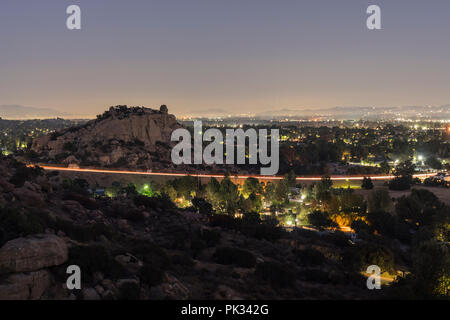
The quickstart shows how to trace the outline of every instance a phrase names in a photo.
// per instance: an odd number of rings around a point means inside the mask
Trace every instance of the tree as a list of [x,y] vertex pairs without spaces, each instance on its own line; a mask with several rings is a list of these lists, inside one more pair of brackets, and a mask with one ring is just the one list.
[[403,178],[412,183],[414,171],[415,173],[415,165],[410,161],[412,160],[407,160],[403,162],[397,165],[397,166],[394,170],[394,175],[398,178]]
[[138,195],[137,188],[136,190],[136,185],[132,183],[130,183],[125,187],[123,189],[123,193],[126,193],[127,197],[130,197]]
[[294,171],[292,170],[290,170],[284,177],[284,178],[286,181],[288,187],[291,188],[295,187],[296,185],[296,176]]
[[288,183],[283,179],[278,183],[276,184],[275,191],[275,200],[279,202],[280,203],[286,203],[288,202],[289,188]]
[[319,182],[314,185],[313,190],[314,196],[317,201],[324,202],[328,201],[331,197],[331,192],[332,184],[333,184],[329,176],[323,176],[320,182]]
[[166,194],[173,202],[176,200],[177,196],[177,192],[173,186],[170,182],[167,182],[161,189],[161,193]]
[[379,188],[374,190],[368,195],[367,204],[367,209],[369,213],[374,212],[381,211],[388,212],[392,212],[393,208],[393,204],[388,191],[384,188]]
[[199,213],[204,214],[209,214],[213,212],[213,209],[211,204],[203,198],[195,197],[192,201],[192,203],[194,207]]
[[436,157],[432,156],[425,161],[425,164],[434,169],[440,170],[443,167],[442,164]]
[[320,228],[332,227],[336,227],[336,225],[330,218],[328,213],[326,212],[322,212],[317,210],[307,215],[307,220],[310,225]]
[[415,279],[415,291],[426,298],[437,297],[449,297],[450,293],[450,259],[449,248],[446,243],[435,241],[430,241],[420,245],[416,251],[415,256],[413,270],[413,275]]
[[189,200],[196,196],[196,194],[198,191],[198,182],[196,178],[191,176],[184,176],[173,181],[173,186],[177,192],[178,196],[183,197],[188,200]]
[[226,214],[232,215],[236,212],[238,205],[239,198],[239,194],[238,187],[233,183],[229,177],[225,177],[221,182],[220,187],[220,197]]
[[380,163],[380,172],[383,173],[387,174],[389,173],[391,169],[387,161],[382,161],[384,162]]
[[229,177],[225,177],[220,183],[215,179],[211,179],[206,187],[207,198],[208,198],[212,205],[214,210],[219,213],[225,214],[234,215],[239,206],[240,197],[239,192],[237,186],[233,183]]
[[264,197],[267,202],[273,203],[275,200],[275,190],[276,186],[271,182],[269,182],[265,185],[264,192]]
[[258,180],[258,179],[251,177],[250,177],[245,180],[242,190],[243,194],[248,197],[249,195],[253,193],[256,194],[260,194],[263,192],[263,188],[261,183]]
[[364,177],[362,183],[362,188],[366,190],[370,190],[374,188],[374,186],[371,178],[369,177]]

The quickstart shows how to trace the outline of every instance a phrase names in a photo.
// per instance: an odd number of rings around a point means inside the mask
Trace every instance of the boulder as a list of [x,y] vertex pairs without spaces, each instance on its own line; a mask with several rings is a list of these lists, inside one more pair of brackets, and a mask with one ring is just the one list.
[[83,293],[83,299],[86,300],[100,300],[100,297],[96,290],[93,288],[88,288],[84,289],[82,293]]
[[14,187],[14,185],[5,180],[6,179],[0,178],[0,188],[4,193],[13,191]]
[[21,273],[13,274],[8,277],[0,282],[0,300],[17,300],[40,299],[49,286],[50,282],[50,277],[48,271],[44,270],[39,270],[39,271],[27,273]]
[[45,205],[45,201],[44,196],[40,193],[31,190],[25,187],[20,187],[22,188],[17,188],[13,190],[13,193],[16,198],[25,206],[30,207],[44,207]]
[[23,238],[18,238],[10,241],[0,248],[0,272],[26,272],[33,271],[48,267],[62,264],[68,260],[68,250],[65,241],[59,237],[49,234],[39,234]]
[[165,282],[157,286],[151,288],[150,291],[151,298],[158,300],[187,300],[190,295],[188,288],[181,283],[177,278],[168,274],[165,274]]

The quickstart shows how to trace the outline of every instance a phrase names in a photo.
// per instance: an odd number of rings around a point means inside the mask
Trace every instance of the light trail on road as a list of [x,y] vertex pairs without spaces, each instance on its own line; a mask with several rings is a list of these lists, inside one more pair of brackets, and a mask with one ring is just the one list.
[[[45,170],[64,171],[86,173],[122,174],[137,175],[178,177],[189,176],[200,178],[224,178],[224,175],[216,174],[206,174],[184,173],[156,172],[146,172],[122,170],[97,169],[81,168],[71,168],[55,166],[37,165]],[[366,177],[369,177],[373,180],[389,180],[394,178],[396,176],[390,175],[369,175],[365,176],[330,176],[331,180],[339,181],[362,180]],[[252,175],[235,175],[237,176],[230,175],[230,178],[235,179],[242,179],[253,178],[265,180],[279,180],[283,179],[283,176],[274,176]],[[320,181],[323,176],[304,176],[302,177],[296,177],[296,181]],[[426,174],[419,174],[413,176],[416,178],[424,178],[436,175],[433,173],[428,173]],[[28,166],[34,166],[33,164]]]

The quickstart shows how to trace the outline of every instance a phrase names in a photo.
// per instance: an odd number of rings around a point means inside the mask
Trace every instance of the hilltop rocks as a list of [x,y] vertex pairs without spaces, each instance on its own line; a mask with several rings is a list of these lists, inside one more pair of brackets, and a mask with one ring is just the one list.
[[68,250],[65,241],[57,236],[45,234],[47,235],[36,235],[24,238],[18,238],[10,241],[0,248],[0,272],[29,272],[52,266],[59,265],[67,261],[68,257]]
[[43,161],[58,163],[99,166],[120,167],[133,165],[143,169],[154,167],[154,163],[168,161],[170,157],[171,134],[176,129],[181,127],[177,122],[175,116],[168,114],[167,106],[163,105],[158,111],[149,108],[120,106],[113,107],[98,117],[82,126],[68,129],[67,130],[38,138],[33,141],[32,150],[38,153]]

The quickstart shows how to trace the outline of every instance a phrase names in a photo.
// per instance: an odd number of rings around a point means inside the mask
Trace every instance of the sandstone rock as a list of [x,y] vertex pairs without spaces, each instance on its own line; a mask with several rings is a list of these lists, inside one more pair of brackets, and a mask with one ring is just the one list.
[[65,159],[65,163],[76,163],[81,159],[106,165],[120,163],[120,160],[126,158],[128,165],[135,165],[139,159],[140,167],[152,168],[151,152],[158,153],[160,159],[170,160],[170,148],[164,147],[172,144],[170,138],[173,131],[181,127],[174,116],[167,113],[167,107],[161,107],[161,111],[140,107],[127,108],[126,106],[113,107],[102,115],[80,127],[62,132],[57,137],[52,139],[47,136],[37,138],[33,140],[32,150],[54,160],[56,156],[67,152],[68,143],[73,150],[72,155]]
[[62,264],[68,260],[68,250],[64,240],[54,235],[42,234],[31,236],[24,238],[18,238],[10,241],[0,248],[0,271],[9,272],[26,272],[38,270],[43,268]]
[[124,285],[128,284],[139,285],[139,281],[136,279],[119,279],[118,281],[117,279],[116,286],[117,288],[121,288]]
[[41,187],[39,185],[29,181],[25,181],[23,187],[34,192],[39,192],[41,191]]
[[39,271],[28,273],[23,273],[13,274],[7,277],[7,278],[0,282],[0,300],[15,300],[36,299],[40,299],[49,286],[50,280],[48,271],[44,270],[39,270]]
[[103,287],[104,287],[111,290],[115,288],[114,283],[113,284],[112,280],[108,279],[103,279],[101,283]]
[[6,179],[1,178],[0,181],[0,189],[4,192],[10,192],[14,189],[14,185],[5,180]]
[[124,255],[119,255],[115,257],[115,260],[125,267],[125,268],[133,273],[137,273],[138,271],[143,265],[142,261],[141,261],[134,256],[129,253],[128,253]]
[[222,299],[229,300],[242,300],[242,298],[236,294],[236,292],[232,289],[227,286],[223,285],[219,285],[216,291],[213,296],[214,300],[224,300]]
[[174,300],[185,300],[189,298],[189,291],[178,279],[173,276],[166,274],[165,277],[165,282],[160,285],[150,288],[150,294],[153,299],[161,300],[165,299]]
[[99,294],[97,292],[94,288],[87,288],[82,291],[84,301],[85,300],[99,300],[100,298]]
[[99,295],[101,296],[103,295],[105,291],[103,287],[99,285],[96,285],[94,288]]
[[13,193],[16,198],[24,205],[28,207],[44,207],[45,205],[45,200],[43,195],[37,192],[36,192],[24,187],[20,188],[13,189]]

